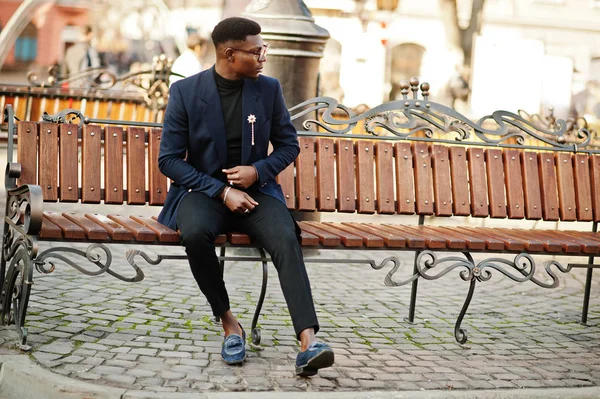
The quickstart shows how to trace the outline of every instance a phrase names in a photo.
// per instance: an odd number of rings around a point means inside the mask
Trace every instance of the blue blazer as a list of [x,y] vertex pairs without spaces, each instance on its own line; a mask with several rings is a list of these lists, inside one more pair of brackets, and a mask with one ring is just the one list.
[[[182,199],[189,191],[198,191],[215,198],[226,185],[226,178],[222,171],[227,165],[227,147],[225,125],[219,94],[215,83],[214,67],[174,83],[170,89],[170,95],[164,119],[158,162],[161,172],[172,180],[164,206],[158,218],[159,222],[173,229],[177,229],[177,209]],[[259,180],[256,185],[259,191],[285,202],[281,188],[276,182],[275,177],[295,160],[300,151],[296,131],[290,119],[278,80],[261,75],[258,79],[245,79],[242,96],[242,152],[241,165],[254,165],[258,171]],[[252,126],[247,120],[250,115],[255,115],[254,131],[255,143],[251,144]],[[268,155],[269,141],[273,146],[273,151]]]

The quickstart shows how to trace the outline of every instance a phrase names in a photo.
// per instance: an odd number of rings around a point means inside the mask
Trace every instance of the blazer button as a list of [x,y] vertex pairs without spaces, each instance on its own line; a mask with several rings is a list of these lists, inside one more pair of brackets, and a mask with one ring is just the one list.
[[192,189],[188,189],[188,192],[192,192]]
[[267,185],[267,183],[264,183],[260,186],[263,187]]

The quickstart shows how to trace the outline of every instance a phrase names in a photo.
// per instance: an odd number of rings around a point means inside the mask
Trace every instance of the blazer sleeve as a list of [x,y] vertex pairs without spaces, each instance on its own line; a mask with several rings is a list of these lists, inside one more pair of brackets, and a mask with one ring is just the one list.
[[269,180],[273,179],[296,159],[300,151],[296,130],[291,121],[289,112],[287,109],[279,81],[276,81],[275,88],[275,98],[273,107],[270,141],[273,146],[273,150],[270,155],[265,158],[254,163],[259,175],[259,184],[262,184]]
[[205,173],[201,172],[185,161],[189,142],[189,119],[182,98],[179,86],[176,82],[171,87],[168,105],[165,114],[158,161],[160,171],[166,176],[173,180],[174,183],[188,190],[202,192],[212,197],[216,196],[226,184]]

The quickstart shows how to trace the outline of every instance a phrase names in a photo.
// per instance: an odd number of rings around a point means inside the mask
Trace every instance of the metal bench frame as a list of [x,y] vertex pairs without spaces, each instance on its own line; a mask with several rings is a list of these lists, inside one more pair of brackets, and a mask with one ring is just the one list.
[[[552,120],[545,125],[506,111],[498,111],[474,123],[454,110],[428,100],[429,84],[421,84],[422,100],[418,97],[419,81],[414,79],[402,85],[403,100],[386,103],[358,115],[332,98],[315,98],[290,109],[293,120],[303,120],[304,131],[299,132],[300,141],[308,147],[317,140],[352,139],[358,149],[363,141],[372,144],[390,142],[408,142],[428,148],[429,144],[455,145],[480,148],[522,149],[537,152],[596,155],[600,150],[593,148],[592,133],[584,128],[578,130],[561,120]],[[4,121],[9,124],[8,157],[5,186],[7,193],[2,254],[0,265],[0,322],[6,324],[15,323],[23,348],[27,348],[25,320],[34,267],[41,273],[51,273],[56,266],[49,260],[54,258],[88,275],[107,273],[124,281],[134,282],[143,280],[144,274],[135,259],[139,256],[152,266],[169,259],[187,259],[184,255],[162,255],[152,258],[140,250],[128,250],[126,257],[135,274],[131,278],[111,270],[112,253],[108,245],[121,243],[179,245],[179,242],[99,241],[84,239],[58,239],[58,241],[91,243],[85,251],[66,246],[51,248],[38,253],[38,241],[48,239],[38,237],[44,217],[42,213],[44,197],[40,186],[33,184],[16,185],[22,175],[21,165],[12,161],[14,137],[17,131],[10,105],[4,112]],[[589,255],[587,263],[563,265],[555,260],[545,262],[543,267],[550,281],[536,277],[537,265],[532,255],[526,251],[517,252],[513,260],[493,257],[475,263],[470,250],[458,250],[463,257],[454,255],[438,258],[436,248],[398,248],[415,252],[412,276],[402,281],[395,281],[394,276],[402,264],[396,256],[388,256],[380,262],[370,259],[343,259],[307,258],[306,262],[348,263],[367,264],[377,270],[390,267],[383,283],[388,286],[412,285],[408,321],[414,323],[418,283],[418,279],[435,280],[456,269],[460,270],[459,278],[470,283],[467,295],[454,327],[455,340],[461,344],[467,342],[467,334],[461,324],[471,302],[477,282],[490,281],[493,269],[517,282],[530,281],[543,288],[555,288],[560,284],[555,270],[565,273],[575,267],[588,268],[581,323],[587,323],[591,282],[595,255]],[[219,242],[221,267],[227,261],[262,261],[263,282],[252,324],[252,340],[257,346],[260,342],[260,331],[257,327],[258,317],[265,297],[269,259],[262,248],[257,248],[246,238],[233,236],[227,242]],[[324,206],[318,187],[302,187],[299,175],[301,161],[297,160],[295,178],[293,165],[280,175],[279,179],[288,200],[288,207],[301,211],[342,211],[339,197],[337,207]],[[147,128],[161,128],[160,124],[88,118],[77,110],[65,110],[58,114],[45,117],[46,122],[62,124],[79,120],[78,133],[81,137],[83,127],[89,124],[114,124]],[[440,213],[434,206],[436,198],[419,202],[425,194],[417,187],[413,212],[397,212],[402,205],[392,200],[393,212],[419,215],[419,226],[424,226],[425,215]],[[348,210],[363,213],[381,213],[382,201],[363,196],[359,192]],[[316,233],[320,242],[311,244],[306,248],[393,251],[397,249],[386,246],[374,248],[324,244],[323,237]],[[226,256],[227,247],[248,247],[258,249],[258,256]],[[575,219],[561,215],[561,219],[592,221],[595,234],[600,216],[600,202],[594,202],[594,217],[577,215]],[[91,271],[63,255],[65,253],[79,256],[96,266]],[[600,192],[600,183],[592,176],[592,196]],[[364,130],[354,134],[360,121],[364,121]],[[146,191],[145,195],[147,204],[153,194]],[[508,252],[483,250],[482,254]],[[495,212],[492,208],[490,217],[503,217]],[[314,178],[314,162],[308,169]],[[127,202],[128,192],[123,189],[123,198]],[[553,253],[541,251],[535,254],[547,255]],[[313,195],[304,196],[304,188]],[[449,247],[440,252],[454,252]]]

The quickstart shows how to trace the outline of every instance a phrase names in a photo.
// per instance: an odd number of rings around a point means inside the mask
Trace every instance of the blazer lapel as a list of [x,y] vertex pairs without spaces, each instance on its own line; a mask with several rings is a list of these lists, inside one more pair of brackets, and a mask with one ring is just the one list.
[[[262,118],[261,108],[259,105],[260,94],[257,87],[258,80],[246,79],[244,83],[242,98],[242,160],[242,165],[247,165],[251,152],[253,146],[252,141],[252,128],[257,129],[260,124],[265,122]],[[248,120],[253,116],[254,123],[253,123]],[[254,136],[255,141],[254,145],[256,145],[256,130]]]
[[204,111],[208,133],[212,136],[222,168],[225,168],[227,164],[227,153],[226,132],[221,102],[214,76],[214,65],[205,75],[201,82],[202,99],[206,104]]

